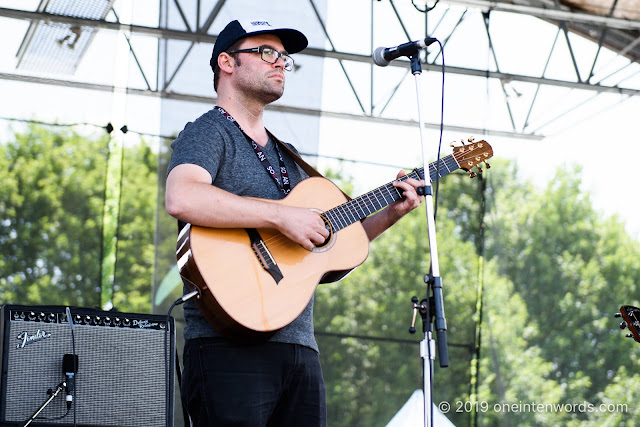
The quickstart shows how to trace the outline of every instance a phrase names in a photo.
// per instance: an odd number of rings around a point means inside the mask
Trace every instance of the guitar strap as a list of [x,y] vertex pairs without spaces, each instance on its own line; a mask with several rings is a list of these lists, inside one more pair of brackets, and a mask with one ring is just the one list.
[[[301,158],[297,153],[282,142],[269,131],[266,131],[279,147],[283,148],[303,170],[307,175],[312,176],[321,177],[326,179],[323,175]],[[348,201],[352,198],[340,190],[345,197],[346,197]]]
[[[290,154],[294,161],[310,176],[320,177],[324,178],[324,176],[306,162],[294,151],[272,134],[269,130],[265,129],[268,134],[275,142],[275,147],[279,157],[282,176],[282,185],[279,181],[272,167],[258,146],[247,133],[243,130],[241,126],[223,107],[217,106],[216,110],[233,123],[243,133],[254,149],[259,159],[267,172],[270,173],[275,182],[286,196],[291,190],[285,166],[281,155],[279,149],[281,147]],[[351,198],[341,190],[340,190],[349,202]]]

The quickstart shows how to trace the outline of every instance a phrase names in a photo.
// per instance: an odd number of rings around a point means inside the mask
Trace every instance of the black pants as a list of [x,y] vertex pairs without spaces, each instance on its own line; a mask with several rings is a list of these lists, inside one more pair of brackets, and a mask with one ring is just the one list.
[[241,345],[217,338],[203,338],[187,341],[184,350],[184,370],[182,380],[181,396],[195,426],[326,426],[326,398],[324,382],[317,352],[305,346],[270,342],[252,345]]

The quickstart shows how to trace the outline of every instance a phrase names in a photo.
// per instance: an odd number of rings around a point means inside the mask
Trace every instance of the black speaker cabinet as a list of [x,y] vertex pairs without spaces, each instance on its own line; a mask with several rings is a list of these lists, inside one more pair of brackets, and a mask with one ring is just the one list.
[[0,353],[2,357],[2,370],[0,378],[0,426],[22,426],[51,396],[65,379],[62,359],[72,360],[73,354],[77,355],[78,365],[75,377],[74,405],[67,412],[66,393],[64,389],[46,405],[30,425],[35,426],[97,426],[138,427],[173,426],[175,343],[174,322],[166,316],[109,312],[83,308],[69,308],[73,324],[68,323],[66,307],[4,305],[0,311]]

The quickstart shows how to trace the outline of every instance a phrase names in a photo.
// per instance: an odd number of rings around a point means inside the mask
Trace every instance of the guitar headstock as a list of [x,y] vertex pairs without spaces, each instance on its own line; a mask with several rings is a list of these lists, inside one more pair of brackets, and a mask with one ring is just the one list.
[[472,137],[465,141],[461,141],[462,145],[458,146],[453,146],[453,155],[462,170],[469,172],[469,177],[472,178],[476,176],[475,172],[471,171],[472,167],[477,167],[478,173],[482,173],[483,171],[479,164],[484,161],[486,169],[491,167],[487,160],[493,156],[493,150],[489,143],[483,140],[479,141],[475,141]]
[[625,336],[629,338],[634,338],[635,341],[640,342],[640,308],[635,307],[626,305],[620,307],[620,313],[616,313],[614,317],[621,317],[624,319],[619,325],[621,329],[629,328],[630,333]]

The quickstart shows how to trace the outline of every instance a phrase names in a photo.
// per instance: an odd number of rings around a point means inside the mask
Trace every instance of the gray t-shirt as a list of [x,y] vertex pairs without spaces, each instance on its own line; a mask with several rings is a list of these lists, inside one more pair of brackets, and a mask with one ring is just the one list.
[[[236,124],[227,119],[216,107],[192,122],[188,123],[171,145],[173,149],[169,166],[169,172],[176,166],[182,164],[195,164],[207,170],[212,178],[212,185],[240,196],[255,197],[267,199],[282,199],[284,195],[271,176],[262,165],[248,139],[239,129]],[[272,336],[269,341],[301,344],[318,351],[313,328],[313,298],[298,318]],[[186,325],[184,332],[185,339],[204,337],[218,337],[223,336],[208,323],[195,304],[191,300],[184,303],[184,310]],[[285,150],[280,149],[292,187],[307,176],[298,166]],[[273,167],[279,172],[279,160],[274,141],[270,139],[267,145],[262,150]],[[278,177],[282,183],[281,175],[277,173]]]

